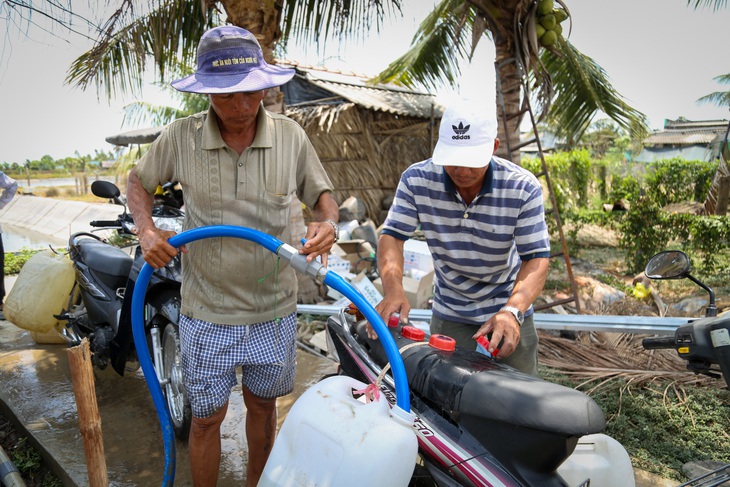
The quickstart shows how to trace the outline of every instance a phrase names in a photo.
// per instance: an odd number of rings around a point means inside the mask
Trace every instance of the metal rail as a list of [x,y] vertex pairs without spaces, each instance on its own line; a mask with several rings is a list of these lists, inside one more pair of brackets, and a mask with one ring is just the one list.
[[[627,316],[603,315],[577,315],[533,313],[535,324],[538,329],[557,330],[592,331],[662,335],[673,335],[677,327],[688,322],[688,318],[665,317]],[[297,314],[304,314],[329,316],[338,314],[342,306],[322,305],[305,305],[299,304],[297,308]],[[431,310],[421,309],[412,309],[409,314],[410,321],[422,321],[431,322]]]

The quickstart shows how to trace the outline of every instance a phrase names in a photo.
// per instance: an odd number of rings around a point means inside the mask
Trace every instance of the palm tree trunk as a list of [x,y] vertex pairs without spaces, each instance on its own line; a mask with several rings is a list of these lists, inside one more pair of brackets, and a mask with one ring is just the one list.
[[281,3],[277,0],[219,0],[225,11],[230,22],[249,31],[255,35],[261,45],[265,60],[269,63],[273,63],[273,50],[281,35],[280,22],[281,18]]
[[[274,64],[273,53],[276,43],[281,37],[280,23],[281,19],[281,0],[220,0],[230,22],[249,31],[254,34],[261,45],[264,57],[267,63]],[[284,94],[276,87],[268,91],[263,103],[270,112],[284,113]]]
[[495,42],[496,56],[495,68],[497,79],[497,113],[499,124],[499,137],[501,142],[497,155],[520,165],[520,151],[514,148],[520,143],[520,126],[523,116],[521,112],[522,90],[522,82],[517,63],[514,57],[514,52],[509,43],[501,42]]

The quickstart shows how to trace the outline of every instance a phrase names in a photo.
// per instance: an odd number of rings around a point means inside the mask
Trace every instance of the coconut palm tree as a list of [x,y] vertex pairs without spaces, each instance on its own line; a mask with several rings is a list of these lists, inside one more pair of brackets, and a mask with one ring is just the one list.
[[[525,114],[525,100],[530,99],[536,118],[551,121],[568,140],[578,138],[600,110],[635,137],[640,137],[647,129],[644,115],[628,105],[610,84],[603,69],[589,57],[577,50],[562,33],[561,23],[546,28],[542,18],[560,10],[570,21],[568,8],[564,0],[441,0],[421,25],[408,52],[393,62],[377,79],[396,81],[408,86],[419,84],[434,86],[439,82],[455,84],[459,74],[459,58],[468,57],[478,42],[486,39],[494,43],[496,52],[495,64],[499,80],[500,136],[519,141],[519,126]],[[368,34],[373,26],[379,29],[385,17],[399,14],[402,0],[148,0],[142,13],[138,10],[140,2],[122,0],[121,4],[105,24],[95,46],[76,60],[69,70],[67,82],[85,89],[93,84],[110,98],[118,92],[141,90],[144,71],[150,58],[160,80],[168,80],[175,75],[174,66],[180,63],[194,67],[197,41],[207,28],[225,21],[246,28],[258,36],[267,62],[272,62],[275,48],[284,48],[288,42],[300,42],[306,45]],[[40,11],[43,5],[57,5],[49,0],[14,0],[14,8],[30,7]],[[727,6],[727,0],[688,0],[688,6],[720,8]],[[554,39],[543,37],[546,29],[555,32]]]
[[[459,59],[467,57],[480,40],[487,39],[495,44],[499,86],[500,132],[503,140],[519,141],[519,127],[526,112],[524,102],[528,97],[536,108],[534,115],[539,120],[549,116],[565,138],[578,138],[598,111],[602,111],[620,126],[639,138],[646,130],[645,116],[625,103],[610,84],[604,71],[591,59],[578,51],[559,33],[549,46],[539,21],[540,12],[552,13],[554,0],[442,0],[423,22],[410,51],[392,63],[378,79],[382,81],[393,81],[409,86],[416,84],[431,86],[444,82],[454,85],[458,79]],[[317,44],[325,40],[363,34],[374,24],[378,27],[386,15],[400,12],[401,0],[372,2],[366,0],[336,1],[305,0],[259,1],[250,0],[190,1],[179,2],[150,0],[149,14],[131,18],[131,0],[126,0],[107,23],[106,31],[94,48],[77,59],[69,71],[68,82],[84,88],[95,82],[97,89],[109,94],[129,88],[141,88],[139,73],[144,69],[147,57],[151,56],[161,78],[171,71],[172,61],[194,64],[195,40],[215,22],[220,22],[224,14],[229,22],[244,27],[258,36],[268,62],[273,62],[274,47],[291,42]],[[561,0],[557,8],[568,17],[568,9]],[[520,152],[514,149],[510,157],[518,163]],[[531,86],[533,93],[525,92]]]
[[[148,11],[144,15],[135,13],[133,0],[124,0],[107,22],[103,34],[92,49],[78,58],[69,69],[67,82],[85,89],[94,83],[99,92],[112,96],[118,91],[141,91],[143,77],[139,74],[144,72],[148,58],[152,59],[160,80],[169,80],[179,63],[195,66],[195,53],[198,40],[208,28],[225,22],[245,28],[257,36],[267,62],[274,63],[274,51],[278,44],[285,45],[290,39],[315,46],[327,38],[341,38],[363,35],[374,27],[378,30],[387,13],[400,12],[401,0],[382,0],[374,2],[369,0],[218,0],[148,0]],[[264,101],[270,106],[281,103],[282,95],[276,90],[269,91],[279,99]]]
[[[610,84],[600,66],[581,53],[560,35],[552,46],[544,46],[542,34],[538,39],[538,14],[546,1],[553,10],[553,0],[442,0],[423,22],[410,51],[394,62],[379,78],[411,86],[415,84],[434,86],[444,81],[453,85],[458,78],[458,60],[467,56],[469,48],[485,38],[495,43],[498,77],[502,82],[499,93],[502,104],[500,133],[513,141],[519,141],[519,128],[524,115],[524,87],[533,86],[537,118],[544,119],[555,96],[551,115],[564,136],[577,138],[587,127],[593,115],[600,110],[638,137],[647,129],[644,116],[624,102]],[[133,17],[131,0],[125,0],[106,24],[105,33],[91,50],[78,58],[69,70],[68,82],[86,89],[91,83],[109,95],[130,89],[141,89],[142,78],[138,73],[144,70],[148,56],[152,58],[161,79],[173,72],[174,63],[194,65],[195,40],[208,28],[226,16],[228,22],[244,27],[257,35],[267,61],[272,63],[275,46],[292,42],[316,45],[324,40],[364,34],[374,23],[378,28],[385,15],[400,12],[401,0],[383,0],[376,2],[365,0],[338,1],[304,0],[261,1],[255,0],[186,1],[150,0],[149,14]],[[568,12],[563,1],[559,0],[562,12]],[[518,161],[519,151],[510,156]]]
[[[627,104],[611,85],[603,69],[589,57],[576,49],[563,34],[561,22],[571,21],[568,6],[561,0],[442,0],[421,24],[408,51],[389,65],[378,77],[379,81],[399,82],[408,85],[417,83],[434,86],[443,80],[454,81],[458,75],[458,63],[454,54],[462,58],[471,56],[478,42],[485,39],[495,45],[495,66],[498,83],[497,92],[497,106],[500,123],[500,138],[515,142],[520,140],[520,126],[525,116],[531,116],[526,104],[529,100],[536,123],[544,119],[557,129],[558,135],[568,140],[577,140],[598,112],[602,112],[635,137],[641,138],[647,131],[646,116]],[[503,153],[517,163],[520,159],[514,143],[511,151],[504,147]]]

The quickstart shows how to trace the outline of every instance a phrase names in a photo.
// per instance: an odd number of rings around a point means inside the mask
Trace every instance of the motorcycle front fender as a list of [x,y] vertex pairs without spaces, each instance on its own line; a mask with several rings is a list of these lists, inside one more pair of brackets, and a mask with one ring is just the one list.
[[[132,293],[135,281],[131,277],[127,284],[124,301],[123,301],[117,333],[110,347],[111,365],[118,374],[123,376],[129,354],[134,342],[132,327],[131,311]],[[159,283],[155,286],[151,287],[146,294],[146,302],[152,309],[149,314],[150,318],[158,315],[175,324],[179,324],[180,306],[180,283]]]

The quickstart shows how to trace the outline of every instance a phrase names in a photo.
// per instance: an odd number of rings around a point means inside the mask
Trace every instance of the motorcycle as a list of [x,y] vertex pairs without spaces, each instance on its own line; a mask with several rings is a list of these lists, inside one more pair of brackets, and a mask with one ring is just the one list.
[[[410,389],[411,410],[417,417],[413,426],[418,440],[419,462],[415,467],[410,486],[448,487],[461,486],[589,486],[593,475],[594,485],[634,486],[633,472],[628,454],[614,439],[600,434],[605,428],[605,417],[598,405],[584,393],[525,374],[481,353],[455,346],[452,338],[434,334],[426,341],[424,331],[414,326],[399,324],[397,318],[388,322],[388,328],[402,356]],[[345,308],[337,315],[329,317],[326,326],[328,348],[339,363],[338,374],[349,376],[364,383],[376,384],[391,404],[395,404],[395,390],[392,377],[386,373],[388,361],[380,340],[367,338],[366,322],[356,310]],[[609,483],[595,483],[597,471],[568,469],[569,460],[581,438],[604,437],[621,453],[610,462]]]
[[[662,251],[650,258],[644,272],[647,277],[654,280],[677,279],[689,279],[707,291],[709,296],[704,318],[692,320],[676,329],[672,337],[647,337],[642,340],[643,349],[674,349],[679,357],[687,361],[686,370],[716,378],[722,377],[730,390],[730,315],[718,316],[714,291],[707,285],[691,275],[691,263],[689,258],[683,251]],[[680,486],[718,486],[730,480],[730,463],[685,483]]]
[[678,327],[672,337],[650,337],[642,339],[642,346],[646,349],[674,349],[681,358],[687,361],[687,369],[698,374],[702,374],[717,378],[723,377],[730,389],[730,315],[718,317],[714,291],[690,274],[691,264],[689,257],[682,251],[663,251],[652,257],[646,265],[645,273],[648,278],[657,280],[688,278],[709,292],[709,301],[705,313],[705,318],[690,321]]
[[[75,269],[75,282],[70,293],[67,306],[55,317],[65,325],[62,334],[70,347],[79,345],[84,338],[88,339],[94,366],[101,370],[110,365],[120,376],[139,367],[133,340],[131,317],[131,303],[134,286],[144,262],[140,246],[136,244],[134,224],[118,187],[109,181],[94,181],[91,186],[92,194],[109,200],[125,208],[117,220],[89,222],[94,231],[73,233],[69,239],[69,256]],[[191,408],[183,385],[178,324],[180,304],[181,264],[178,255],[166,266],[154,271],[146,294],[145,309],[145,330],[153,357],[155,369],[166,398],[176,436],[183,440],[188,438],[192,416]],[[174,185],[167,185],[155,198],[152,215],[157,227],[181,232],[184,215],[180,195],[174,193]],[[125,242],[132,241],[133,252],[126,251],[95,233],[102,230],[113,230],[115,238]]]

